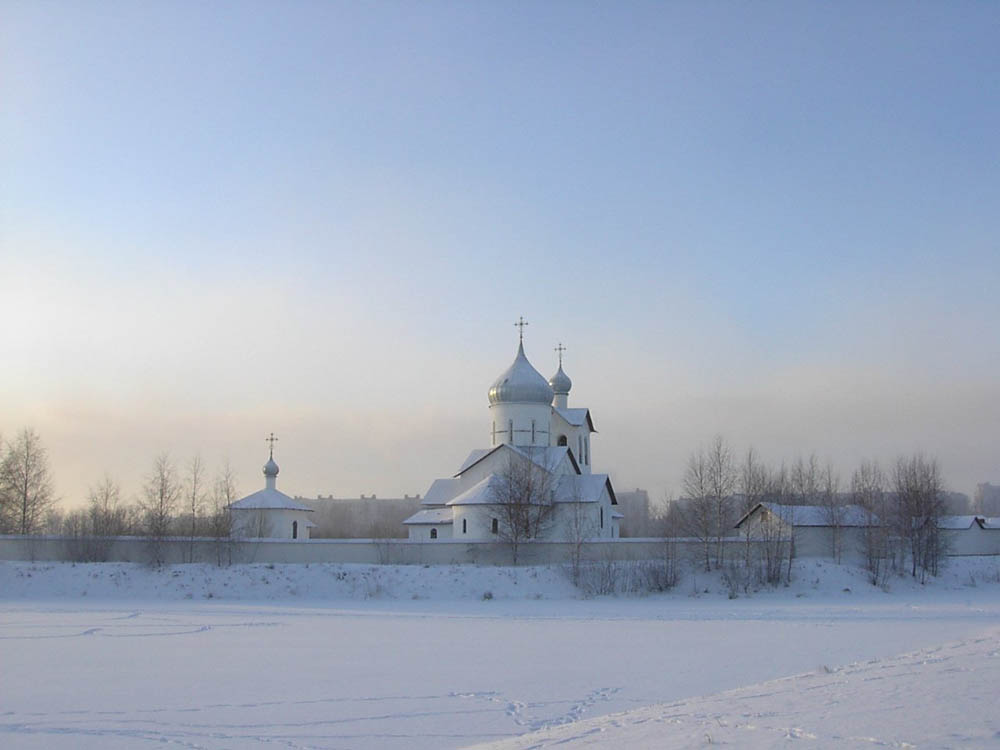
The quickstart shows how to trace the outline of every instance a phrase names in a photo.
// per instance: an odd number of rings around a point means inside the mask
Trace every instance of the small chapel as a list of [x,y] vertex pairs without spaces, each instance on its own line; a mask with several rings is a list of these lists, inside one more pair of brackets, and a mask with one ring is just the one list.
[[520,328],[518,349],[513,362],[488,389],[490,447],[472,450],[453,476],[434,480],[421,501],[421,510],[404,521],[411,541],[430,541],[450,539],[493,543],[515,537],[562,541],[619,537],[621,515],[609,475],[592,472],[591,437],[596,431],[589,408],[568,406],[572,382],[563,369],[563,345],[557,346],[558,369],[548,381],[531,365],[524,352],[524,326],[528,324],[522,318],[515,325]]
[[273,457],[274,443],[278,440],[272,432],[267,440],[270,444],[269,458],[263,467],[265,487],[233,503],[231,507],[233,536],[240,538],[261,538],[295,540],[308,540],[316,525],[308,516],[315,510],[297,502],[292,498],[276,489],[276,484],[279,468]]

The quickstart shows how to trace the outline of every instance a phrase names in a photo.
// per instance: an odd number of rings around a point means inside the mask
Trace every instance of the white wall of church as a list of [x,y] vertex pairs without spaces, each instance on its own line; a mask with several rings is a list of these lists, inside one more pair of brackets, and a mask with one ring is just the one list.
[[248,538],[293,539],[293,523],[297,523],[297,540],[306,540],[310,538],[310,530],[307,525],[311,514],[307,512],[288,509],[241,509],[233,508],[233,520],[234,536]]
[[452,524],[410,524],[408,527],[408,539],[412,541],[426,541],[428,542],[442,540],[451,539],[453,535],[453,531]]
[[[551,444],[550,433],[551,406],[547,404],[529,403],[498,403],[490,406],[491,431],[491,447],[505,443],[510,443],[521,446],[547,446]],[[514,434],[513,442],[508,438],[512,423]]]

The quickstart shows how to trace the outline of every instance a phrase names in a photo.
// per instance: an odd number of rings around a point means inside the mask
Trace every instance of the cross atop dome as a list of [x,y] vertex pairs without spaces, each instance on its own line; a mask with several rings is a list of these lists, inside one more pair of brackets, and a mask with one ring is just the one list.
[[560,341],[557,346],[554,350],[558,353],[559,366],[561,369],[562,365],[562,358],[563,352],[567,350]]
[[269,459],[273,459],[273,444],[279,440],[277,437],[275,437],[273,432],[271,432],[269,437],[265,439],[265,442],[268,442],[270,445]]
[[524,320],[523,316],[519,316],[519,320],[513,325],[519,328],[519,339],[523,344],[523,331],[525,326],[529,325],[528,321]]

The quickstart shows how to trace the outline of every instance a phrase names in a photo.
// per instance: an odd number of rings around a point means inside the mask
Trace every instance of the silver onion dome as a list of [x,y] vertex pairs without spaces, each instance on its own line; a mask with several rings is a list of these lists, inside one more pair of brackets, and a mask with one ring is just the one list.
[[530,363],[524,354],[523,343],[521,343],[514,361],[510,367],[498,377],[489,390],[488,395],[490,404],[523,402],[551,404],[554,394],[553,389],[545,379]]
[[572,386],[572,381],[563,370],[561,364],[560,365],[557,372],[550,378],[548,382],[555,394],[568,394]]
[[270,458],[263,467],[263,472],[265,477],[276,477],[279,472],[279,467],[273,459],[274,458]]

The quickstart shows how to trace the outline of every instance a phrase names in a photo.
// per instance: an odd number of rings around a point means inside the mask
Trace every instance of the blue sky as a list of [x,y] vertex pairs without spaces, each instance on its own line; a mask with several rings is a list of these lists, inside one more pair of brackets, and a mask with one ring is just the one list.
[[107,469],[132,490],[158,451],[233,460],[245,489],[256,488],[266,432],[280,433],[284,489],[305,494],[418,493],[488,438],[485,390],[514,354],[516,316],[528,317],[527,351],[540,371],[552,374],[555,343],[565,341],[574,403],[595,409],[595,463],[621,483],[672,493],[689,452],[718,431],[776,461],[815,451],[848,474],[858,458],[923,450],[938,456],[953,488],[971,493],[975,482],[1000,479],[994,440],[1000,417],[996,323],[1000,313],[1000,50],[1000,9],[990,3],[169,3],[0,3],[0,10],[0,308],[9,346],[0,377],[0,431],[33,424],[51,448],[59,491],[72,504]]

